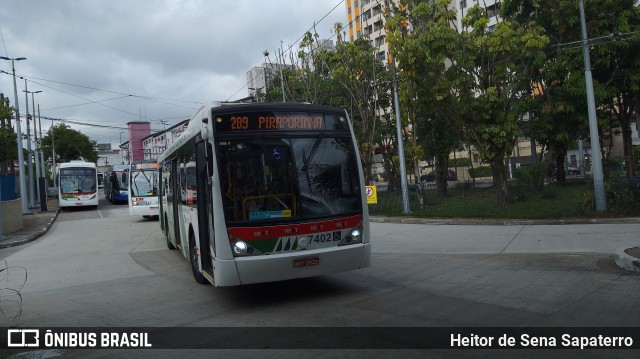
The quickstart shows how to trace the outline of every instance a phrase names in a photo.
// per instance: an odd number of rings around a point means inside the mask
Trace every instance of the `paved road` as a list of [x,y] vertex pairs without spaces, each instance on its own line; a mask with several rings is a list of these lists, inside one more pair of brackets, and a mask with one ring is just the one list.
[[[101,203],[99,210],[63,212],[47,235],[5,257],[10,269],[4,288],[20,288],[22,306],[3,303],[4,321],[0,326],[76,327],[81,326],[117,327],[224,327],[247,326],[287,327],[314,326],[331,328],[345,326],[420,327],[533,326],[637,326],[640,321],[640,276],[620,269],[613,264],[613,254],[619,248],[637,245],[640,224],[539,226],[450,226],[372,223],[373,262],[371,267],[363,270],[307,279],[230,288],[215,288],[198,285],[193,281],[188,263],[175,251],[168,251],[157,222],[129,216],[126,207]],[[275,351],[268,355],[311,357],[328,355],[323,351]],[[115,352],[66,351],[65,356],[112,357]],[[158,351],[146,352],[117,352],[119,357],[161,356]],[[330,352],[335,357],[374,356],[381,353],[359,352]],[[265,355],[258,352],[227,353],[228,356]],[[425,353],[410,351],[402,354],[419,357]],[[396,352],[382,352],[382,357],[395,356]],[[471,351],[458,356],[478,354]],[[168,358],[176,353],[163,352]],[[194,358],[203,353],[192,352]]]

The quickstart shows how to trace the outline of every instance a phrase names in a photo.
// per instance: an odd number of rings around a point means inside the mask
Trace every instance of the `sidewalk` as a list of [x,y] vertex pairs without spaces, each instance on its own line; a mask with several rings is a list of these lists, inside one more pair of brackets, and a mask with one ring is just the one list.
[[[559,231],[563,225],[580,224],[601,224],[640,223],[640,218],[608,218],[592,219],[588,218],[578,219],[512,220],[452,218],[435,219],[408,217],[391,217],[371,216],[370,221],[376,223],[414,224],[435,225],[454,225],[473,226],[477,225],[490,226],[518,226],[557,225]],[[59,212],[58,199],[48,199],[48,212],[41,212],[39,207],[31,210],[32,214],[23,215],[24,227],[18,231],[5,235],[4,240],[0,240],[0,249],[21,245],[33,241],[45,234],[54,222]],[[616,265],[628,271],[640,273],[640,246],[618,250],[615,255]]]
[[39,204],[36,208],[30,209],[31,214],[23,215],[23,228],[11,233],[5,235],[4,240],[0,240],[0,249],[21,245],[32,241],[47,233],[48,230],[55,220],[59,211],[58,202],[57,198],[53,199],[48,199],[47,204],[48,208],[48,212],[41,212]]

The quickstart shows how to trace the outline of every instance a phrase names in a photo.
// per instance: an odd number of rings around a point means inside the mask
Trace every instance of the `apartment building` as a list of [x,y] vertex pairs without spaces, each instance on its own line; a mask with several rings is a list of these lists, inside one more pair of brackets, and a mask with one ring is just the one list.
[[267,89],[274,85],[273,84],[275,78],[280,78],[280,69],[293,68],[293,65],[283,65],[279,63],[262,63],[262,65],[254,67],[246,73],[248,91],[249,97],[257,98],[259,94],[265,95]]
[[165,130],[154,133],[147,136],[142,139],[143,145],[144,160],[155,160],[181,135],[188,126],[189,120],[187,119],[176,124]]
[[[385,20],[385,9],[388,3],[392,2],[397,5],[400,1],[398,0],[346,0],[345,3],[347,11],[347,21],[348,39],[353,42],[357,39],[365,38],[371,41],[373,46],[378,48],[377,56],[381,61],[386,60],[389,52],[389,48],[386,41]],[[493,27],[499,22],[500,0],[451,0],[451,7],[456,9],[457,19],[457,28],[462,30],[462,19],[473,6],[478,5],[486,9],[489,19],[489,29]]]
[[491,31],[495,28],[495,26],[500,20],[499,15],[500,11],[501,1],[499,0],[460,0],[456,1],[454,0],[452,4],[455,4],[456,8],[457,28],[460,32],[463,29],[462,22],[463,17],[467,15],[469,9],[477,5],[486,9],[488,20],[489,18],[488,30]]
[[[352,42],[363,37],[372,41],[373,46],[378,48],[377,57],[381,61],[386,60],[389,52],[388,45],[386,41],[386,32],[384,28],[385,20],[385,15],[384,11],[387,1],[377,0],[346,0],[345,2],[347,9],[347,21],[348,39]],[[400,0],[391,0],[397,3]]]

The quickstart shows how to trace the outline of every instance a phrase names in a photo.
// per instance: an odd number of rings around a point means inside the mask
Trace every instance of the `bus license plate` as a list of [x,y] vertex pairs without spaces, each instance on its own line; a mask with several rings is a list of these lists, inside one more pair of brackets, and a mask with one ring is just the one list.
[[294,259],[293,263],[293,267],[296,268],[318,265],[319,263],[319,257],[306,257],[304,258],[300,258]]

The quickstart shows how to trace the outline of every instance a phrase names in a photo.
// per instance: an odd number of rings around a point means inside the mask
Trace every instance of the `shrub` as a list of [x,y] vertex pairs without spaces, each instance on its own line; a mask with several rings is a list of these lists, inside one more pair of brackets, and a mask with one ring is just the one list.
[[[542,163],[538,163],[531,165],[514,170],[514,179],[510,184],[510,193],[514,200],[520,201],[524,201],[528,199],[530,194],[534,192],[538,192],[542,189],[539,185],[544,182],[541,178],[544,172],[544,167]],[[552,194],[552,198],[556,198]]]
[[470,168],[469,171],[469,175],[473,178],[488,177],[492,176],[491,166],[482,166],[480,167],[474,168]]

